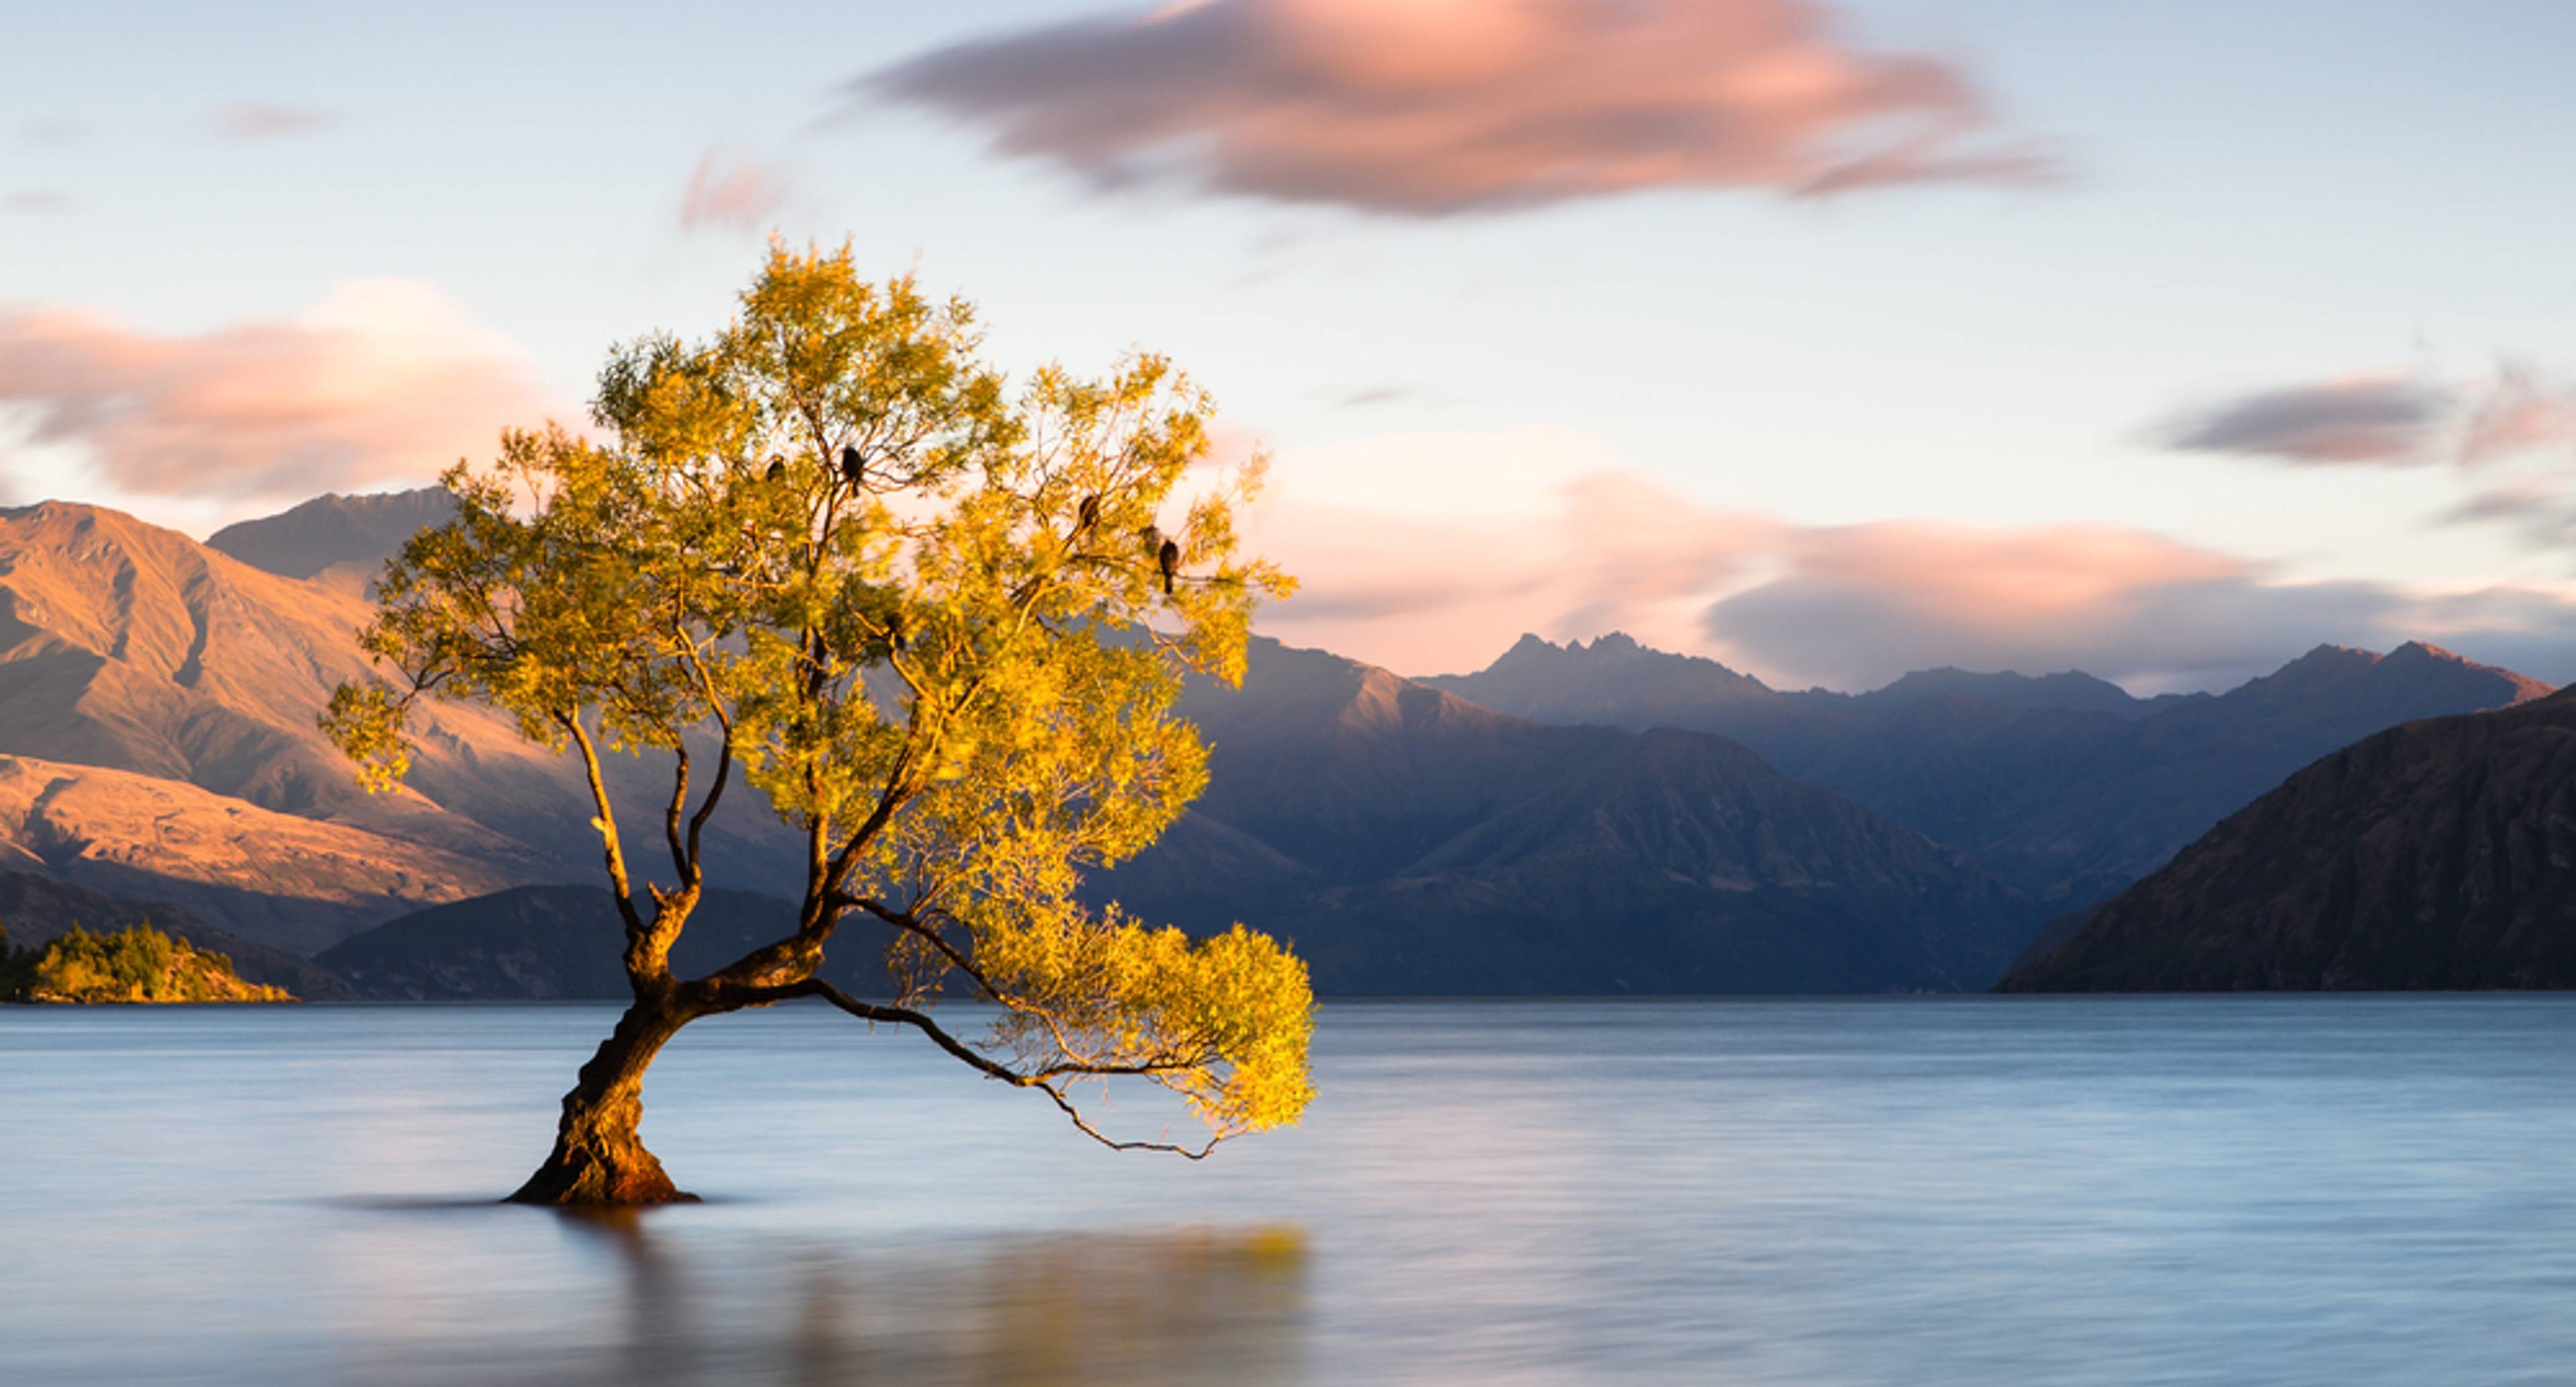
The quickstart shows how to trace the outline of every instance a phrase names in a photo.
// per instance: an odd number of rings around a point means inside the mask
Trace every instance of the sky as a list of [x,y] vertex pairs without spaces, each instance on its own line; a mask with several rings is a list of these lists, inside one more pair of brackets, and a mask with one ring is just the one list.
[[1304,583],[1261,627],[1414,675],[1480,668],[1526,630],[1560,641],[1620,630],[1791,686],[1872,687],[1912,667],[2084,669],[2141,691],[2229,686],[2321,642],[2383,648],[2423,638],[2557,682],[2576,679],[2576,199],[2563,139],[2576,125],[2576,9],[2557,0],[2076,6],[2011,0],[1208,0],[1150,7],[1094,3],[377,6],[40,2],[0,9],[0,501],[93,500],[196,534],[318,493],[417,486],[509,425],[580,416],[607,348],[638,333],[718,328],[770,237],[855,246],[862,263],[978,302],[999,364],[1102,370],[1137,348],[1169,353],[1218,399],[1226,448],[1274,458],[1250,537]]

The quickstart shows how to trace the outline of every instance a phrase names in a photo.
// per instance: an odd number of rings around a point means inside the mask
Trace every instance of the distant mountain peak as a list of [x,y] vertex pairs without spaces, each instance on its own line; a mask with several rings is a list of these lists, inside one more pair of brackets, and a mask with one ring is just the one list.
[[2398,646],[2380,660],[2381,668],[2394,672],[2416,667],[2485,676],[2511,684],[2513,691],[2506,704],[2514,705],[2545,697],[2555,691],[2553,686],[2513,670],[2476,661],[2443,647],[2422,641],[2410,640]]
[[2358,668],[2376,665],[2384,656],[2365,648],[2329,643],[2320,643],[2286,664],[2279,673],[2295,669],[2332,667],[2339,668]]
[[1487,708],[1542,722],[1592,721],[1639,728],[1670,724],[1677,714],[1709,701],[1748,702],[1777,700],[1778,695],[1760,681],[1705,657],[1664,652],[1642,644],[1626,633],[1613,630],[1586,643],[1577,639],[1560,646],[1534,634],[1526,634],[1484,670],[1472,674],[1432,676],[1418,681]]
[[452,496],[441,487],[429,487],[397,492],[347,495],[332,492],[302,503],[282,513],[229,525],[207,538],[207,546],[269,572],[292,578],[311,578],[341,569],[369,578],[415,532],[447,521],[454,513]]
[[[1662,650],[1645,644],[1623,631],[1615,630],[1598,635],[1588,642],[1576,637],[1560,645],[1534,633],[1525,633],[1482,673],[1490,675],[1538,668],[1557,669],[1594,668],[1603,660],[1624,664],[1656,665],[1720,674],[1727,678],[1758,684],[1753,678],[1709,657]],[[1442,676],[1449,678],[1467,678],[1476,676]]]
[[2366,649],[2322,643],[2274,672],[2250,682],[2243,690],[2324,691],[2350,682],[2402,686],[2430,683],[2455,683],[2468,686],[2491,684],[2498,696],[2487,706],[2500,707],[2527,702],[2553,692],[2554,687],[2509,669],[2478,662],[2428,642],[2410,639],[2383,655]]
[[2417,662],[2457,667],[2491,673],[2538,686],[2538,682],[2512,670],[2478,661],[2445,647],[2421,640],[2409,640],[2397,646],[2380,659],[2382,664],[2399,666]]
[[1907,673],[1889,685],[1858,697],[1864,700],[1897,705],[1932,698],[1961,698],[2003,709],[2089,711],[2128,714],[2140,711],[2143,703],[2118,685],[2085,672],[2070,670],[2034,676],[2013,671],[1977,672],[1946,665]]

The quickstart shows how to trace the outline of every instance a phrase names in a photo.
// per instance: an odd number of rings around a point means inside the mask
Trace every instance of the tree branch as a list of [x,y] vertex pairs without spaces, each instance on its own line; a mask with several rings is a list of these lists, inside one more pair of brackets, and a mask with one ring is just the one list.
[[827,905],[859,909],[893,926],[922,938],[983,990],[988,998],[1000,1000],[1000,992],[966,955],[937,930],[919,919],[914,912],[896,910],[879,901],[836,892],[827,898]]
[[721,737],[716,776],[704,799],[688,823],[686,841],[687,869],[685,884],[695,885],[702,881],[700,849],[702,830],[712,815],[729,782],[733,761],[733,724],[695,647],[690,645],[686,652],[689,663],[699,679],[711,713],[718,723]]
[[637,950],[649,931],[635,906],[619,834],[595,744],[576,713],[556,713],[556,722],[568,732],[580,751],[596,813],[593,822],[603,841],[606,869],[612,883],[616,902],[628,932],[630,978],[639,980]]
[[1049,1095],[1077,1129],[1111,1150],[1146,1150],[1176,1154],[1193,1161],[1204,1160],[1227,1135],[1213,1132],[1204,1144],[1194,1149],[1179,1144],[1157,1141],[1121,1141],[1110,1138],[1088,1122],[1073,1103],[1054,1084],[1036,1084]]
[[1065,1067],[1025,1075],[987,1057],[949,1034],[926,1014],[909,1008],[878,1005],[859,1001],[817,977],[781,988],[764,990],[768,994],[744,1001],[744,1005],[765,1005],[770,1002],[806,996],[820,997],[844,1012],[871,1022],[912,1026],[945,1052],[992,1078],[1018,1088],[1036,1088],[1046,1093],[1077,1129],[1112,1150],[1151,1150],[1177,1154],[1192,1160],[1203,1160],[1226,1135],[1216,1132],[1199,1148],[1158,1141],[1118,1141],[1096,1129],[1050,1078],[1061,1073],[1085,1076],[1145,1075],[1161,1069],[1129,1066]]
[[672,748],[675,759],[673,791],[664,816],[665,835],[678,883],[683,890],[694,884],[693,862],[685,847],[682,835],[682,816],[687,800],[690,776],[690,757],[678,728],[666,728],[672,740]]

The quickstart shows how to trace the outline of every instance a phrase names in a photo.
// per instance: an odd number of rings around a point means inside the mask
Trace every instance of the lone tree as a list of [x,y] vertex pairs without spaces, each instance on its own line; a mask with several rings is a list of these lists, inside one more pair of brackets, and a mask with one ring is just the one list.
[[[1306,1063],[1312,1003],[1303,962],[1245,927],[1202,941],[1076,900],[1080,874],[1146,848],[1205,784],[1205,746],[1170,710],[1187,673],[1240,682],[1251,611],[1291,580],[1238,551],[1232,509],[1258,479],[1257,463],[1166,514],[1187,474],[1207,461],[1209,402],[1159,357],[1139,356],[1097,382],[1046,368],[1015,394],[983,363],[969,305],[928,299],[908,277],[877,285],[856,275],[849,254],[773,249],[730,326],[702,344],[649,336],[613,353],[592,406],[600,442],[560,430],[505,433],[495,466],[447,472],[457,517],[412,539],[385,568],[364,646],[394,678],[339,687],[322,721],[373,789],[404,774],[406,712],[422,695],[487,703],[515,714],[522,735],[580,759],[622,929],[633,1001],[565,1096],[555,1149],[512,1199],[543,1204],[636,1204],[684,1199],[637,1135],[646,1069],[682,1026],[711,1015],[813,997],[863,1020],[908,1025],[985,1077],[1046,1094],[1081,1130],[1110,1145],[1203,1155],[1225,1137],[1294,1121],[1311,1094]],[[779,938],[700,978],[675,977],[668,959],[703,891],[702,831],[737,774],[803,839],[802,898]],[[1077,1084],[1136,1075],[1179,1093],[1209,1130],[1204,1145],[1112,1139],[1075,1104]],[[667,759],[672,779],[658,826],[671,884],[639,881],[602,769],[619,752]],[[892,1005],[861,1001],[817,976],[827,949],[865,925],[901,987]],[[926,1012],[951,980],[1001,1010],[989,1035],[955,1037]],[[1178,581],[1165,584],[1165,544],[1178,545]]]

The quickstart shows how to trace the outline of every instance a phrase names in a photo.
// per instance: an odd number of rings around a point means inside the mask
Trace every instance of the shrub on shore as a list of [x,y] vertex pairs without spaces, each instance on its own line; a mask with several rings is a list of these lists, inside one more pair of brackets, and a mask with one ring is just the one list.
[[76,925],[41,948],[15,949],[8,946],[5,927],[0,927],[0,1000],[51,1003],[271,1002],[295,1000],[286,990],[242,981],[226,954],[198,949],[186,940],[167,935],[144,924],[113,933],[94,933]]

